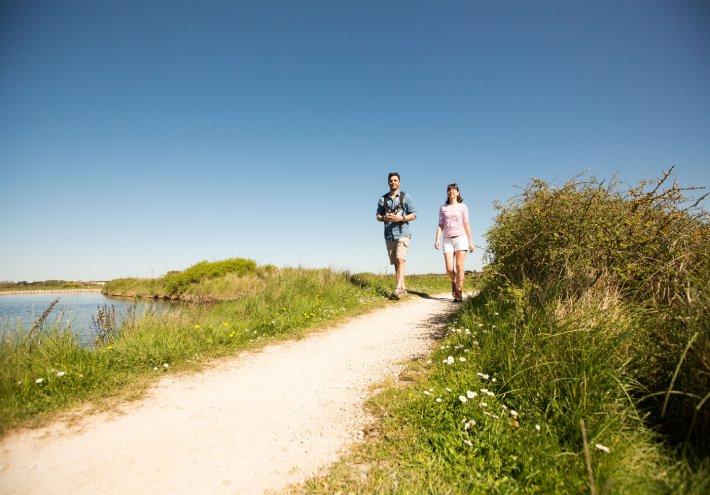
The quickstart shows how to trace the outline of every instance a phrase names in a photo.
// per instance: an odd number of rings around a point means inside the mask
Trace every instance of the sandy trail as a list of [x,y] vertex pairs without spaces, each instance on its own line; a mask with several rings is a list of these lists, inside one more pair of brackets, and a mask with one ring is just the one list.
[[369,386],[401,371],[402,362],[430,350],[433,336],[445,315],[455,308],[448,297],[426,299],[415,296],[299,341],[281,343],[217,362],[203,373],[165,376],[141,401],[124,404],[119,412],[91,415],[70,426],[59,421],[43,428],[12,433],[0,443],[0,494],[155,494],[246,494],[280,490],[292,483],[303,481],[331,463],[354,442],[369,420],[363,408]]

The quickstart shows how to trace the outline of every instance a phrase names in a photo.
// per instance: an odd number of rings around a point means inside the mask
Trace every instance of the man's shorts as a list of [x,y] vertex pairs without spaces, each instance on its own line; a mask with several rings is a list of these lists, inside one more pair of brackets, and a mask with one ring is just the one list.
[[451,253],[457,251],[468,251],[468,237],[465,235],[460,235],[460,236],[449,238],[448,237],[444,238],[443,247],[443,253]]
[[386,240],[386,244],[387,250],[391,264],[394,265],[397,258],[401,259],[406,261],[406,258],[408,251],[410,243],[410,237],[408,236],[406,237],[402,237],[396,240]]

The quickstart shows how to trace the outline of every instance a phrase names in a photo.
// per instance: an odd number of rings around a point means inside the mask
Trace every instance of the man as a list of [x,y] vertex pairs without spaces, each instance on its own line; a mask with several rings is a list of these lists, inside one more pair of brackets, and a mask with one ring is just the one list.
[[384,234],[387,250],[391,264],[395,266],[396,282],[396,289],[394,293],[396,297],[406,294],[406,288],[404,279],[406,259],[410,243],[411,236],[408,223],[416,219],[415,208],[410,196],[400,191],[400,177],[397,172],[393,172],[388,175],[389,192],[382,196],[378,203],[376,217],[378,221],[384,222]]

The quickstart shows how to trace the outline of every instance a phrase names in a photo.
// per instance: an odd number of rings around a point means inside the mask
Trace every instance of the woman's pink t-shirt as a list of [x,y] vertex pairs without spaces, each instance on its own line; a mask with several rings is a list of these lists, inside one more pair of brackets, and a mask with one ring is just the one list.
[[463,203],[454,203],[456,204],[442,205],[439,212],[439,227],[441,227],[445,238],[457,237],[461,235],[467,235],[464,226],[469,224],[468,211],[467,206]]

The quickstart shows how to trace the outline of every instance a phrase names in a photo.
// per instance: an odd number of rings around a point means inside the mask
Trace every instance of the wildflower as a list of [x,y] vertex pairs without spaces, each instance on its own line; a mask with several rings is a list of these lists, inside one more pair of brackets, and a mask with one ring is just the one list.
[[539,433],[541,429],[541,428],[539,424],[535,424],[535,428]]
[[478,393],[474,391],[469,390],[466,392],[466,396],[470,399],[471,399],[475,398],[478,394]]
[[489,378],[489,375],[484,373],[478,372],[477,375],[478,376],[483,379],[486,380]]
[[498,312],[494,312],[494,315],[497,316],[500,314]]
[[442,398],[438,397],[437,399],[436,397],[436,402],[439,403],[443,402],[442,401]]
[[428,390],[429,392],[433,392],[435,390],[433,388],[429,388]]
[[168,363],[164,363],[163,366],[163,368],[167,369],[169,368],[169,364]]
[[488,406],[489,405],[485,402],[481,401],[479,404],[479,408],[480,407],[484,408]]
[[466,360],[466,358],[462,356],[460,358],[459,356],[459,361],[461,362],[465,362]]
[[499,419],[499,416],[497,415],[486,412],[484,412],[484,415],[491,417],[495,419]]
[[470,349],[464,349],[465,354],[466,353],[470,352]]
[[470,440],[466,439],[462,442],[465,442],[463,443],[470,447],[473,447],[473,443]]
[[468,430],[472,427],[476,425],[476,421],[472,419],[468,421],[467,422],[464,418],[464,430]]
[[157,371],[158,369],[157,365],[156,367],[153,368],[153,371]]
[[57,377],[62,377],[66,375],[66,372],[64,371],[58,371],[56,374]]
[[448,392],[452,392],[452,389],[448,387],[446,387],[446,391]]
[[497,381],[495,377],[493,378],[491,378],[491,382],[494,383]]
[[478,327],[483,327],[483,323],[478,323]]
[[595,446],[598,449],[606,453],[610,453],[610,448],[599,443],[596,443]]
[[516,418],[518,415],[517,411],[511,409],[510,411],[510,415],[514,418]]
[[430,391],[426,390],[424,392],[425,395],[430,396],[432,395]]
[[481,393],[482,393],[491,397],[495,396],[495,394],[487,389],[486,388],[482,388],[481,390],[480,388]]
[[462,395],[461,395],[457,398],[463,403],[464,403],[468,402],[468,398],[466,396]]
[[504,404],[501,406],[503,410],[507,410],[507,406]]
[[38,384],[39,384],[43,383],[44,379],[45,378],[38,378],[34,381]]
[[448,356],[443,362],[448,365],[453,365],[455,361],[453,357],[452,356]]

